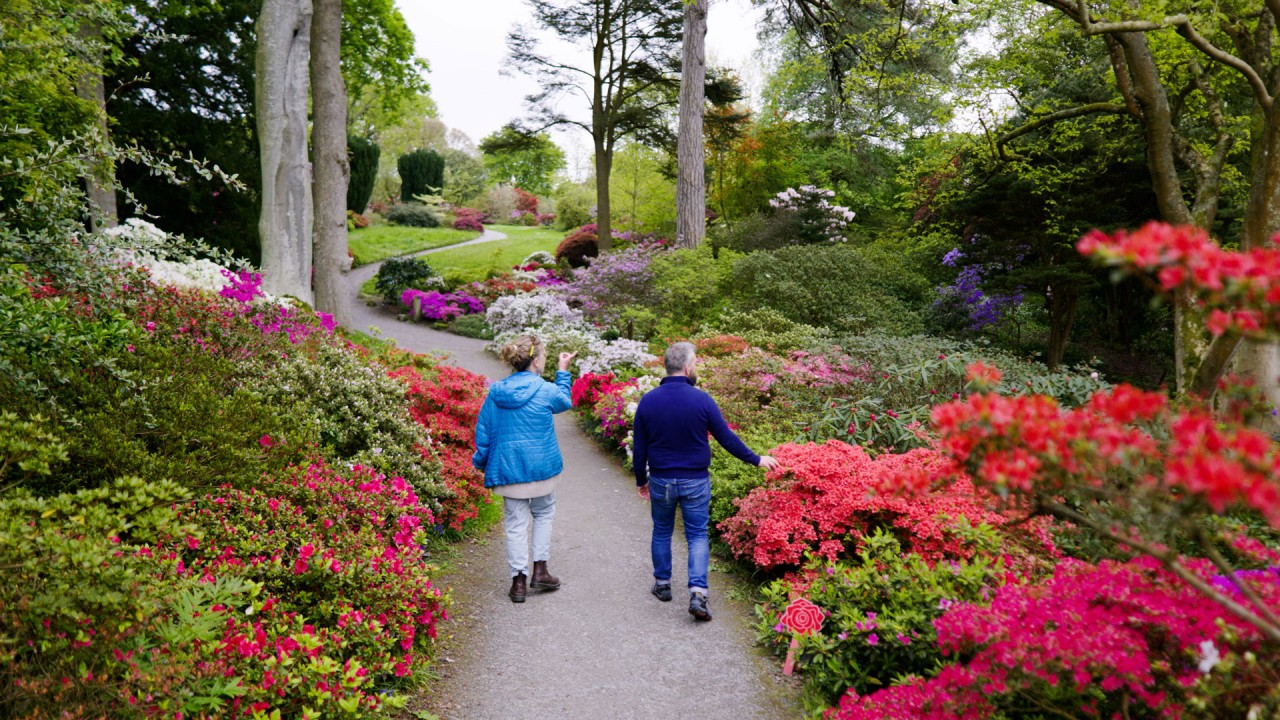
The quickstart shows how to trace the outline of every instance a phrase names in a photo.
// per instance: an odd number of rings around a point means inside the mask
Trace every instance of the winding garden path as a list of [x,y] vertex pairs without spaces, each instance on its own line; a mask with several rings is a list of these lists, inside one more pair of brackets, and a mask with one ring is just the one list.
[[[557,428],[566,468],[559,488],[551,570],[563,580],[563,587],[554,593],[531,592],[527,602],[516,606],[505,596],[509,585],[501,524],[464,545],[444,584],[452,588],[452,617],[443,627],[440,655],[434,669],[441,675],[411,707],[447,720],[494,720],[517,717],[532,720],[578,720],[683,717],[705,720],[779,720],[798,717],[793,686],[780,678],[778,663],[753,646],[749,604],[731,598],[734,580],[714,568],[710,576],[713,622],[697,624],[687,612],[687,596],[678,593],[672,602],[663,604],[650,595],[649,518],[647,505],[634,494],[634,480],[577,428],[569,413],[557,417]],[[370,307],[356,298],[360,284],[377,271],[377,264],[359,268],[348,275],[354,328],[363,331],[372,326],[404,348],[423,353],[447,353],[452,363],[495,380],[508,374],[497,360],[483,351],[484,342],[398,321],[390,311]],[[674,546],[677,590],[684,582],[685,559],[681,532],[677,530]]]

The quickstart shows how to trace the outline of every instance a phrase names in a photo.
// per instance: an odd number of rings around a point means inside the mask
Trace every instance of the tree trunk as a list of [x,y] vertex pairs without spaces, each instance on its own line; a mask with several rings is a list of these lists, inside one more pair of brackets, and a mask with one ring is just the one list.
[[255,68],[255,105],[260,143],[260,158],[262,179],[261,210],[259,225],[264,289],[271,294],[292,296],[309,304],[314,301],[311,285],[312,249],[312,213],[311,176],[307,152],[308,75],[312,10],[311,0],[263,0],[257,24],[257,50]]
[[[1251,133],[1251,182],[1241,241],[1242,249],[1262,248],[1280,228],[1280,101],[1275,101],[1270,109],[1256,108]],[[1235,370],[1242,375],[1253,378],[1273,407],[1280,407],[1280,343],[1243,341],[1235,353]],[[1280,421],[1271,418],[1266,427],[1271,433],[1280,430]]]
[[683,49],[679,103],[679,127],[677,161],[678,166],[677,187],[677,247],[696,248],[705,237],[706,202],[705,193],[705,155],[703,141],[703,118],[705,106],[705,37],[707,30],[707,0],[695,0],[684,5]]
[[311,81],[313,92],[314,220],[315,287],[317,311],[332,314],[339,325],[350,326],[350,321],[342,273],[348,250],[346,202],[350,171],[347,153],[347,95],[340,67],[342,0],[314,0],[315,9],[312,26]]
[[[1184,196],[1176,161],[1173,118],[1168,96],[1145,33],[1118,33],[1117,38],[1123,48],[1135,98],[1141,110],[1149,170],[1159,209],[1164,220],[1174,224],[1195,224],[1195,220]],[[1174,330],[1176,390],[1186,394],[1194,385],[1197,370],[1208,349],[1204,336],[1203,319],[1185,292],[1174,296]]]
[[613,152],[597,142],[595,153],[597,208],[597,236],[599,249],[602,253],[611,249],[611,214],[609,184],[612,168]]
[[1078,298],[1077,290],[1055,287],[1051,285],[1048,292],[1050,303],[1050,330],[1045,360],[1049,371],[1056,370],[1062,363],[1066,345],[1074,320],[1074,313]]
[[[90,175],[84,177],[86,192],[93,209],[89,217],[89,231],[95,231],[101,227],[114,227],[119,223],[114,178],[114,168],[110,160],[102,160]],[[95,108],[95,125],[104,143],[109,139],[108,117],[106,112],[104,83],[101,71],[101,55],[99,51],[93,62],[95,70],[76,78],[75,89],[78,97],[92,103]],[[85,40],[94,39],[101,40],[101,27],[95,23],[83,22],[78,31],[81,38]]]

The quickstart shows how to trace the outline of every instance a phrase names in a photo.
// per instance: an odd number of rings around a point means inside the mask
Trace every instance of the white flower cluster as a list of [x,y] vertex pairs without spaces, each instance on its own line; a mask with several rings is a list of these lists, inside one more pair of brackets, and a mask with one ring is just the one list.
[[606,340],[596,337],[589,342],[585,356],[578,359],[578,368],[580,373],[606,374],[625,367],[642,367],[657,357],[647,351],[647,343],[621,338],[613,340]]
[[529,255],[520,262],[521,266],[527,265],[531,263],[537,263],[541,265],[555,265],[556,261],[554,255],[546,251],[535,251]]
[[119,225],[102,231],[102,235],[115,239],[119,244],[129,248],[121,252],[122,259],[148,269],[152,280],[158,284],[216,292],[227,284],[226,268],[208,259],[167,260],[156,256],[146,249],[164,247],[169,239],[168,234],[151,223],[137,218],[129,218]]
[[539,268],[531,271],[519,270],[513,270],[511,274],[512,278],[517,281],[528,282],[538,282],[546,278],[551,275],[551,271],[545,268]]
[[535,292],[524,294],[500,297],[486,310],[486,322],[496,335],[501,335],[546,326],[557,326],[582,327],[585,331],[585,325],[581,311],[570,308],[564,300],[557,295],[547,292]]
[[803,185],[799,189],[788,188],[769,200],[770,207],[795,212],[813,212],[821,216],[827,238],[830,242],[848,242],[842,231],[854,220],[856,214],[847,207],[834,205],[829,200],[835,196],[834,191],[817,187],[813,185]]

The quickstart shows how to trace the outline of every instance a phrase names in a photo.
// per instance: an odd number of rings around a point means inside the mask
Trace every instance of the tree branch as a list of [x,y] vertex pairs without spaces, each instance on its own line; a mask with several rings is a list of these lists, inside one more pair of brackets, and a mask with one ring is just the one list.
[[[1264,82],[1252,66],[1242,59],[1215,46],[1195,30],[1189,17],[1181,14],[1165,17],[1159,22],[1140,20],[1095,23],[1090,18],[1085,0],[1078,0],[1078,20],[1084,36],[1133,32],[1147,32],[1171,28],[1203,53],[1218,62],[1233,68],[1246,77],[1261,107],[1270,109],[1272,98]],[[1268,0],[1269,6],[1277,0]]]
[[1016,138],[1040,128],[1064,120],[1095,113],[1128,114],[1128,108],[1124,105],[1112,103],[1093,103],[1059,111],[1040,117],[1021,126],[997,139],[996,145],[1004,156],[1004,145]]
[[1264,618],[1280,628],[1280,618],[1267,606],[1250,586],[1236,575],[1236,571],[1217,550],[1203,527],[1197,527],[1196,532],[1206,554],[1226,579],[1239,589],[1245,597]]
[[1159,561],[1174,574],[1197,590],[1216,602],[1232,614],[1253,626],[1274,641],[1280,641],[1280,627],[1269,622],[1214,588],[1179,562],[1176,553],[1156,547],[1138,538],[1119,534],[1113,526],[1101,523],[1086,515],[1055,501],[1044,505],[1058,516],[1090,527],[1115,542],[1129,546]]

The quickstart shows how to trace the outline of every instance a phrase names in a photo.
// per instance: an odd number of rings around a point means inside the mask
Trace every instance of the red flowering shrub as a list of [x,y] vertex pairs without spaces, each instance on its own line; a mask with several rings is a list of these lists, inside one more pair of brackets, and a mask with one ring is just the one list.
[[482,282],[474,282],[461,286],[458,290],[478,299],[487,307],[499,298],[505,296],[531,292],[537,288],[538,284],[532,281],[516,280],[508,272],[496,277],[486,279]]
[[722,334],[694,341],[698,354],[704,357],[719,357],[727,355],[735,355],[746,351],[750,346],[749,342],[742,338],[734,335],[726,335]]
[[536,195],[520,188],[515,188],[515,192],[517,196],[516,203],[516,210],[522,214],[531,214],[537,217],[538,211],[538,199]]
[[[1007,517],[987,509],[988,500],[963,476],[954,478],[943,492],[908,498],[890,492],[895,476],[905,472],[932,473],[946,462],[932,450],[917,449],[901,455],[886,454],[872,460],[861,448],[834,441],[821,445],[783,445],[771,451],[784,469],[770,473],[768,482],[738,501],[739,512],[718,526],[735,555],[749,559],[762,569],[798,565],[807,551],[832,560],[860,549],[863,536],[876,527],[892,528],[902,541],[904,549],[932,560],[969,557],[971,552],[956,529],[964,521],[970,526],[986,524],[998,527],[1009,523]],[[1043,524],[1031,524],[1035,550],[1050,555],[1056,553]]]
[[588,258],[593,258],[599,256],[599,247],[597,239],[597,229],[595,223],[584,225],[568,234],[556,248],[555,255],[557,262],[564,260],[571,266],[577,268],[586,267]]
[[389,373],[407,382],[412,417],[430,431],[432,442],[430,450],[423,448],[424,453],[434,452],[442,464],[442,478],[454,497],[442,500],[441,523],[455,530],[460,530],[466,520],[477,516],[479,505],[489,502],[489,494],[484,487],[482,474],[473,467],[471,458],[475,450],[474,430],[487,389],[485,378],[458,367],[441,364],[435,369],[433,378],[425,377],[412,367],[400,368]]
[[482,212],[474,208],[462,207],[456,207],[454,211],[455,218],[453,224],[453,228],[459,230],[468,230],[478,232],[484,232],[482,217]]
[[[826,716],[834,720],[1001,717],[1013,708],[1078,708],[1092,717],[1181,717],[1194,707],[1204,717],[1244,717],[1259,699],[1257,687],[1273,686],[1280,675],[1280,663],[1264,648],[1260,634],[1147,557],[1124,563],[1106,561],[1096,566],[1070,559],[1062,562],[1051,579],[1039,585],[1005,585],[989,607],[959,603],[935,622],[940,649],[969,662],[945,667],[934,679],[919,680],[861,697],[852,691]],[[1280,607],[1280,584],[1272,578],[1248,581],[1253,590]],[[1197,561],[1192,570],[1207,578],[1213,567],[1206,561]],[[1257,660],[1243,661],[1246,652]]]

